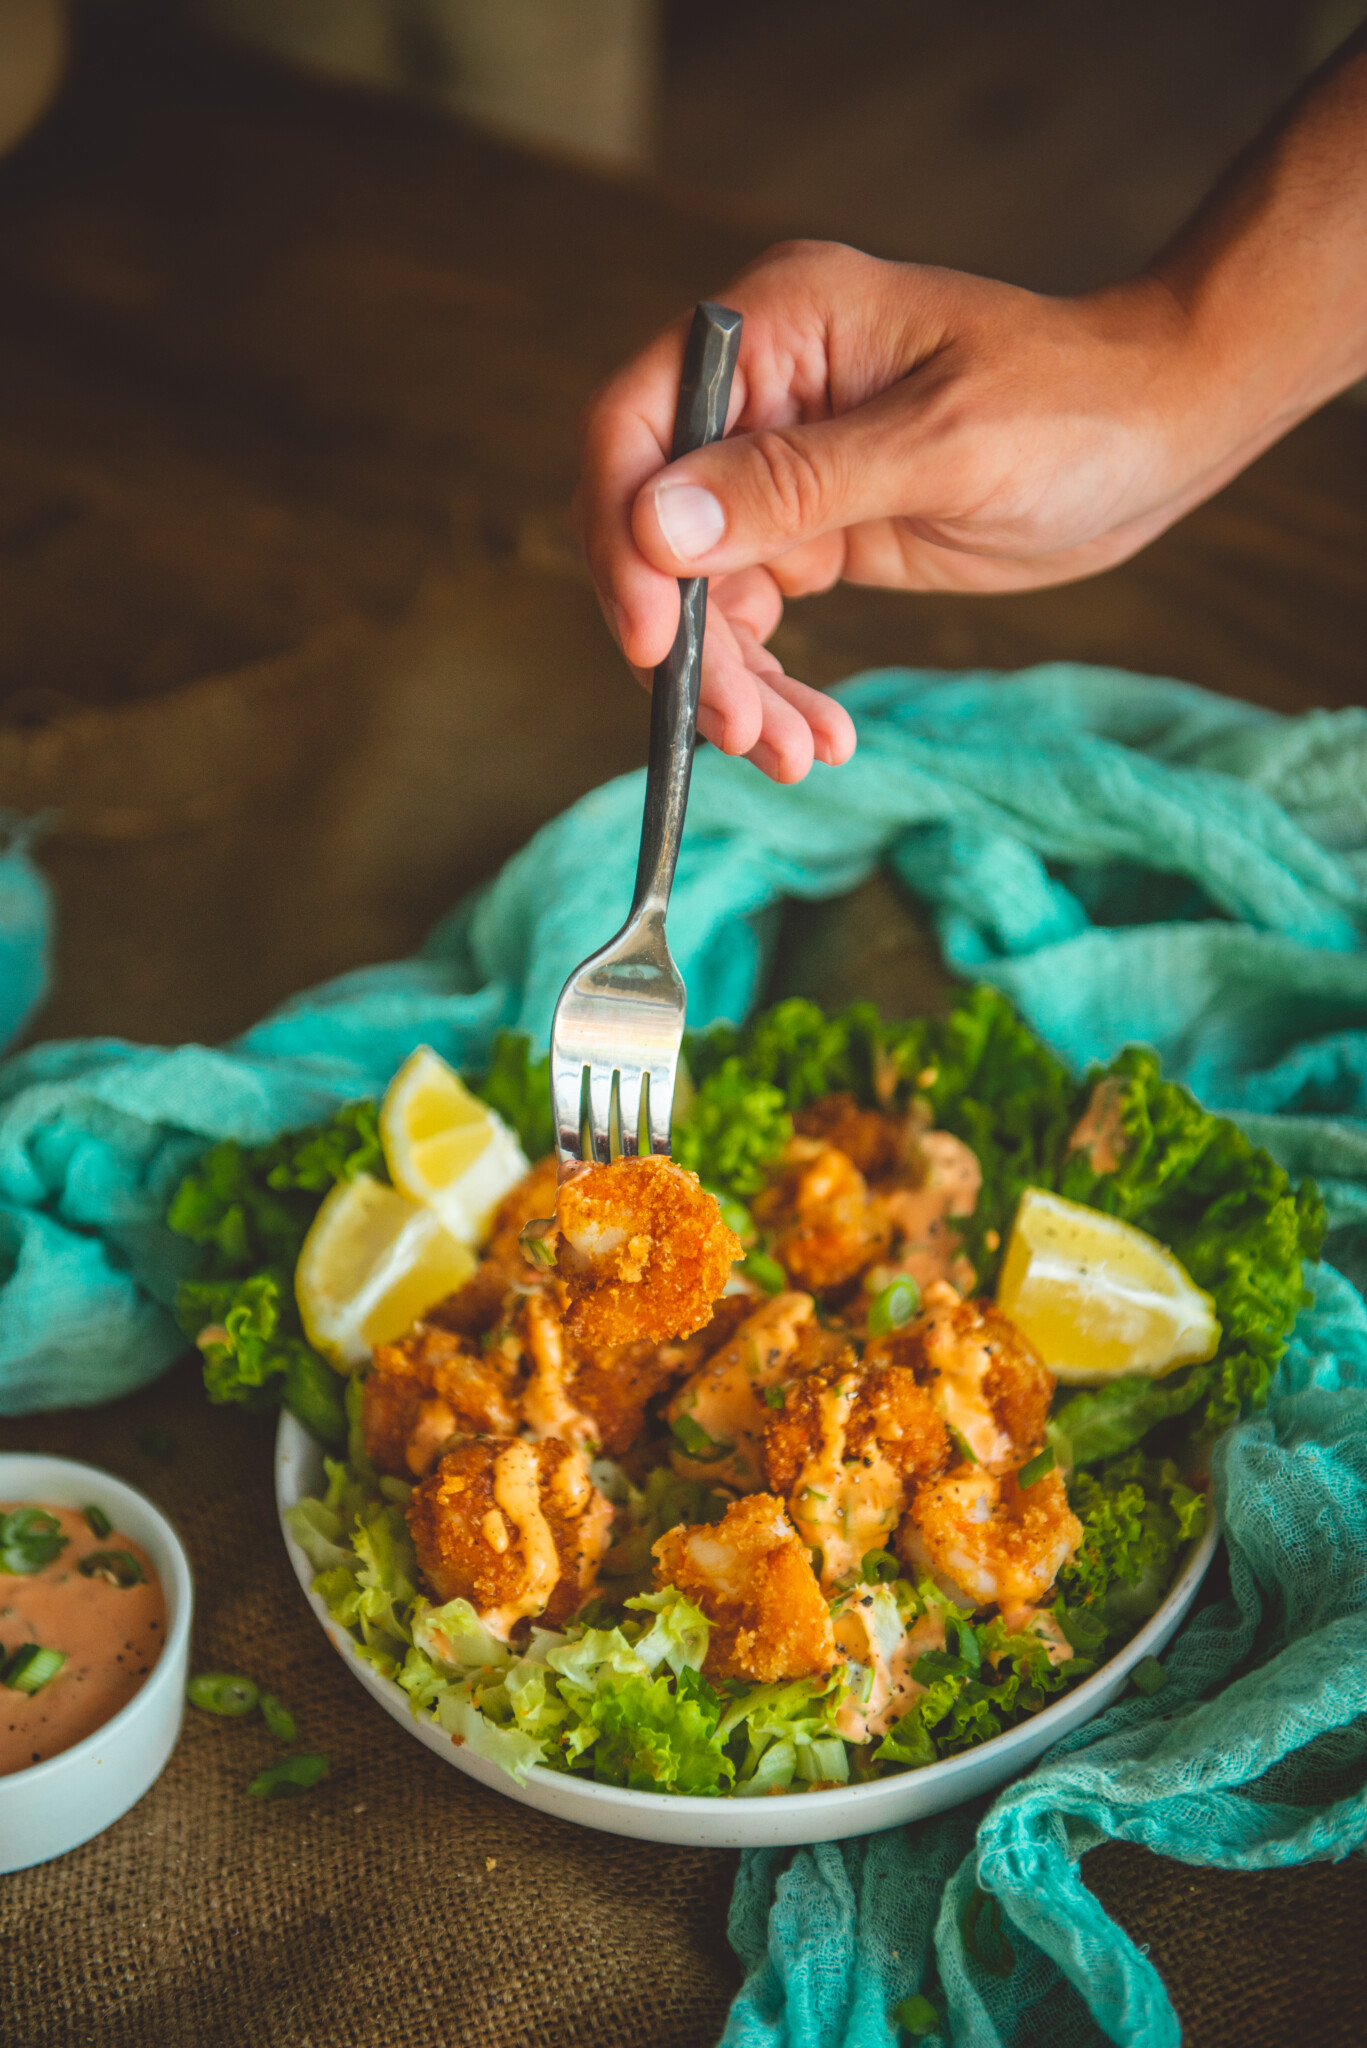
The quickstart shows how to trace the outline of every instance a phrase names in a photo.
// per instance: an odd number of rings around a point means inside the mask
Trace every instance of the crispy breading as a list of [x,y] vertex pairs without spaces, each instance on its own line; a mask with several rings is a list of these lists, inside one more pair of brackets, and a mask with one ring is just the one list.
[[909,1364],[921,1382],[930,1385],[935,1404],[948,1424],[957,1430],[981,1465],[999,1473],[1016,1468],[1041,1448],[1055,1381],[1021,1332],[992,1302],[978,1298],[961,1300],[953,1287],[943,1281],[927,1288],[922,1315],[889,1338],[872,1341],[865,1350],[866,1362]]
[[1082,1540],[1082,1526],[1069,1507],[1062,1475],[1053,1470],[1023,1488],[1014,1472],[999,1476],[962,1464],[918,1492],[897,1533],[897,1549],[914,1570],[930,1569],[946,1587],[975,1607],[996,1602],[1007,1609],[1040,1603]]
[[755,1493],[729,1507],[720,1523],[673,1529],[653,1546],[657,1585],[673,1585],[697,1604],[712,1625],[704,1667],[705,1676],[717,1681],[733,1678],[771,1681],[821,1675],[833,1668],[837,1655],[828,1606],[817,1583],[808,1555],[776,1497]]
[[375,1347],[372,1367],[362,1385],[362,1426],[367,1453],[380,1470],[406,1478],[422,1475],[430,1466],[444,1442],[455,1433],[511,1433],[516,1427],[516,1397],[507,1363],[499,1353],[484,1354],[451,1332],[424,1322],[396,1343]]
[[822,1371],[785,1388],[782,1408],[770,1414],[764,1434],[764,1470],[769,1488],[787,1498],[792,1492],[805,1465],[820,1451],[826,1429],[822,1395],[839,1382],[850,1388],[848,1415],[843,1427],[843,1460],[853,1464],[879,1451],[907,1484],[923,1484],[948,1468],[953,1456],[949,1435],[926,1390],[917,1384],[914,1374],[902,1367],[860,1365],[842,1372]]
[[806,1547],[812,1552],[824,1590],[859,1573],[865,1556],[888,1547],[914,1487],[944,1470],[951,1461],[950,1439],[928,1396],[910,1373],[897,1368],[867,1369],[851,1362],[845,1370],[815,1374],[782,1389],[783,1407],[772,1415],[765,1431],[764,1460],[769,1486],[787,1499],[789,1512]]
[[771,1249],[795,1286],[819,1294],[844,1287],[889,1248],[892,1230],[878,1203],[871,1201],[867,1181],[846,1153],[815,1138],[795,1137],[784,1150],[775,1180],[753,1201],[753,1215],[762,1228],[773,1233]]
[[455,1442],[410,1498],[407,1516],[423,1578],[438,1602],[466,1598],[493,1632],[506,1638],[522,1619],[534,1618],[554,1627],[575,1612],[590,1592],[610,1533],[613,1509],[592,1484],[583,1454],[561,1442],[473,1436]]
[[707,1322],[744,1247],[725,1223],[715,1197],[702,1188],[696,1175],[663,1156],[647,1155],[586,1167],[561,1187],[557,1209],[559,1232],[557,1270],[572,1297],[565,1326],[580,1342],[600,1344],[657,1343],[699,1331]]

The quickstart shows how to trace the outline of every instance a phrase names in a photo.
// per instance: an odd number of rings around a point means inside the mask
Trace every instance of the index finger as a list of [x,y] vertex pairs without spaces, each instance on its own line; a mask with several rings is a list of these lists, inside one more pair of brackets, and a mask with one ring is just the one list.
[[[678,626],[679,598],[676,579],[652,566],[638,549],[631,529],[632,505],[643,484],[669,462],[685,340],[691,315],[683,317],[655,339],[590,401],[581,424],[581,480],[575,499],[575,516],[592,579],[630,664],[648,670],[665,660]],[[744,402],[743,378],[738,370],[733,386],[727,424],[738,416]]]

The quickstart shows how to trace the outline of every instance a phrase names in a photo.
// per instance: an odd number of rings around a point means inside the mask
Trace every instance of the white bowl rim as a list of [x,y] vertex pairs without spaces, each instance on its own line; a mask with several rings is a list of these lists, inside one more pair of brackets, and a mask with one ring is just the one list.
[[[1155,1612],[1133,1637],[1081,1684],[1066,1691],[1051,1706],[967,1751],[916,1770],[889,1774],[886,1778],[829,1788],[831,1795],[869,1807],[888,1800],[893,1789],[910,1783],[943,1786],[973,1772],[987,1754],[1005,1755],[1013,1737],[1022,1738],[1059,1723],[1083,1701],[1097,1696],[1116,1676],[1132,1670],[1149,1652],[1149,1646],[1162,1638],[1170,1610],[1185,1598],[1193,1599],[1214,1555],[1221,1534],[1212,1496],[1207,1497],[1207,1525]],[[734,1806],[755,1807],[776,1818],[813,1812],[814,1793],[771,1793],[756,1801],[734,1794],[717,1797],[639,1791],[601,1784],[590,1778],[531,1765],[523,1782],[561,1791],[568,1785],[606,1811],[703,1817]],[[311,1583],[316,1573],[285,1521],[283,1465],[293,1452],[287,1440],[295,1430],[310,1444],[317,1444],[301,1423],[282,1409],[275,1450],[277,1509],[287,1550],[300,1585],[330,1641],[341,1651],[356,1675],[390,1690],[418,1726],[418,1718],[400,1687],[363,1664],[350,1631],[336,1625]],[[1087,1713],[1072,1725],[1082,1725],[1093,1716]]]
[[22,1782],[25,1788],[75,1766],[108,1742],[111,1731],[124,1727],[137,1715],[161,1669],[172,1661],[188,1643],[193,1609],[193,1576],[184,1543],[164,1512],[140,1489],[101,1468],[56,1454],[0,1450],[0,1497],[8,1497],[15,1490],[7,1484],[7,1467],[29,1463],[57,1467],[68,1473],[130,1497],[158,1525],[168,1544],[174,1593],[174,1615],[156,1662],[143,1685],[111,1716],[78,1742],[37,1763],[0,1777],[0,1799],[7,1784]]

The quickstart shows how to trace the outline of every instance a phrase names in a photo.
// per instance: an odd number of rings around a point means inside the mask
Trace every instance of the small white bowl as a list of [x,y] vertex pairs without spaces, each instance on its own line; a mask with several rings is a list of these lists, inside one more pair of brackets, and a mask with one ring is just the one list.
[[324,1492],[323,1449],[291,1415],[282,1412],[276,1442],[276,1496],[285,1542],[299,1582],[330,1640],[357,1679],[407,1731],[447,1761],[499,1793],[559,1818],[623,1836],[672,1844],[732,1849],[800,1845],[882,1831],[972,1799],[1020,1774],[1055,1741],[1101,1712],[1122,1692],[1135,1665],[1164,1648],[1192,1605],[1215,1551],[1219,1535],[1212,1522],[1157,1611],[1133,1639],[1090,1678],[1043,1711],[978,1748],[939,1763],[874,1782],[799,1794],[774,1794],[754,1799],[661,1794],[626,1790],[534,1766],[521,1784],[495,1763],[475,1756],[427,1719],[416,1719],[407,1694],[364,1662],[348,1632],[335,1622],[312,1587],[315,1569],[289,1530],[283,1516],[302,1496]]
[[82,1462],[38,1454],[4,1453],[0,1455],[0,1500],[66,1507],[100,1506],[118,1532],[133,1539],[149,1556],[161,1582],[166,1606],[166,1634],[161,1654],[143,1686],[108,1722],[68,1749],[40,1763],[0,1778],[0,1873],[12,1872],[59,1857],[103,1831],[137,1802],[160,1775],[176,1743],[183,1718],[193,1596],[191,1572],[185,1550],[168,1520],[139,1490]]

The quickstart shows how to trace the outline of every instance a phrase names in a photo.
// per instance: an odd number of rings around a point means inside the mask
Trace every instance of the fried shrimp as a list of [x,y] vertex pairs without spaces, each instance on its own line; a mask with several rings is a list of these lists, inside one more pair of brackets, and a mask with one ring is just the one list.
[[705,1325],[744,1247],[724,1221],[716,1198],[702,1188],[696,1175],[663,1156],[646,1155],[588,1167],[561,1186],[556,1212],[559,1234],[557,1270],[572,1299],[565,1324],[574,1337],[587,1343],[659,1342],[691,1334]]
[[1082,1526],[1069,1507],[1062,1476],[1054,1470],[1023,1488],[1014,1472],[1001,1477],[978,1468],[961,1466],[920,1490],[898,1532],[897,1548],[914,1570],[929,1569],[952,1596],[974,1607],[996,1602],[1006,1611],[1039,1604],[1082,1539]]
[[489,1629],[506,1641],[519,1621],[531,1617],[555,1626],[581,1606],[592,1586],[611,1531],[612,1509],[590,1480],[587,1464],[578,1449],[552,1439],[541,1443],[477,1436],[458,1441],[445,1453],[435,1471],[412,1492],[407,1512],[421,1573],[439,1601],[466,1598]]
[[797,1136],[790,1141],[782,1156],[776,1181],[755,1199],[752,1210],[758,1224],[773,1233],[771,1249],[794,1284],[818,1294],[845,1286],[888,1249],[892,1230],[879,1205],[871,1202],[867,1182],[847,1154],[820,1139]]
[[893,1237],[889,1266],[876,1267],[865,1275],[864,1286],[873,1295],[901,1273],[913,1278],[923,1289],[946,1278],[962,1289],[972,1286],[976,1277],[971,1263],[963,1253],[955,1222],[974,1213],[981,1186],[981,1166],[970,1147],[948,1132],[925,1129],[910,1139],[904,1169],[895,1182],[879,1184],[873,1198]]
[[826,1674],[836,1663],[837,1655],[828,1606],[818,1586],[808,1554],[776,1497],[755,1493],[731,1506],[719,1524],[676,1528],[659,1539],[653,1548],[658,1586],[672,1585],[696,1603],[712,1625],[703,1673],[714,1681],[736,1678],[767,1682]]
[[912,1118],[896,1116],[880,1110],[862,1108],[851,1093],[835,1093],[812,1102],[794,1119],[797,1132],[804,1137],[815,1138],[844,1152],[867,1180],[878,1180],[905,1167],[916,1129]]
[[595,1453],[603,1451],[616,1458],[631,1448],[644,1431],[646,1403],[672,1385],[686,1368],[691,1355],[684,1345],[660,1346],[642,1342],[626,1345],[588,1345],[577,1343],[566,1330],[554,1287],[530,1290],[517,1304],[514,1326],[528,1372],[520,1398],[523,1427],[536,1439],[555,1437]]
[[962,1300],[950,1284],[938,1281],[926,1290],[924,1312],[915,1322],[866,1346],[865,1363],[907,1365],[930,1390],[937,1411],[981,1467],[999,1474],[1015,1469],[1042,1447],[1054,1380],[1021,1332],[993,1303],[978,1299]]
[[888,1547],[912,1490],[946,1471],[952,1455],[949,1435],[928,1394],[906,1368],[856,1366],[842,1372],[814,1374],[784,1389],[782,1407],[769,1418],[764,1437],[764,1467],[769,1486],[788,1500],[789,1512],[808,1548],[821,1552],[820,1577],[825,1589],[858,1571],[865,1554]]
[[763,1484],[762,1446],[765,1426],[773,1411],[765,1393],[776,1395],[778,1383],[801,1371],[809,1342],[827,1338],[814,1321],[815,1305],[810,1295],[784,1291],[752,1309],[727,1341],[682,1384],[665,1409],[665,1417],[675,1437],[670,1460],[679,1475],[752,1492]]
[[523,1225],[554,1210],[558,1170],[554,1155],[538,1163],[506,1196],[496,1212],[493,1232],[481,1264],[465,1285],[428,1312],[425,1320],[468,1337],[482,1337],[501,1323],[506,1295],[511,1287],[530,1283],[541,1271],[528,1260],[518,1239]]
[[406,1478],[421,1476],[430,1468],[443,1444],[456,1433],[510,1433],[516,1428],[516,1398],[507,1361],[496,1352],[481,1353],[452,1332],[421,1322],[399,1342],[375,1347],[373,1368],[362,1383],[362,1428],[367,1453],[381,1471]]

